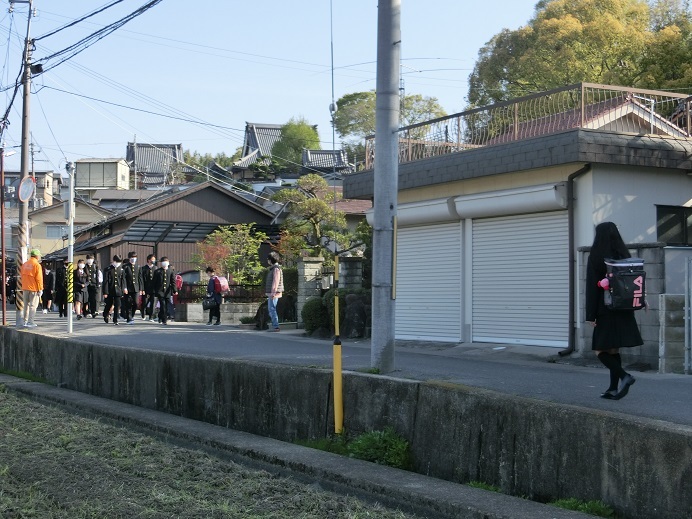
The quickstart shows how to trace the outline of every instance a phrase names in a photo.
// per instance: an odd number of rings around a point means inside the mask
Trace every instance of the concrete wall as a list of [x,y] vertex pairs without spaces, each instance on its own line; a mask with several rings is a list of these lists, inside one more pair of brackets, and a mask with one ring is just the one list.
[[[459,385],[422,382],[348,372],[344,374],[345,426],[350,435],[391,426],[411,442],[417,472],[459,482],[481,480],[498,486],[505,492],[537,499],[574,497],[586,500],[601,499],[631,519],[658,517],[680,519],[692,516],[692,428],[605,412],[532,400]],[[153,352],[89,344],[68,339],[46,337],[5,327],[1,328],[0,365],[6,370],[31,373],[62,387],[283,440],[322,437],[333,430],[330,371]]]
[[684,373],[685,365],[685,295],[668,295],[664,294],[659,296],[659,320],[660,324],[659,337],[659,373]]
[[[220,310],[222,323],[231,324],[239,324],[242,317],[254,317],[261,303],[227,303],[225,302],[221,304]],[[201,323],[209,320],[209,310],[203,310],[201,303],[189,303],[187,304],[178,304],[175,308],[175,317],[176,321],[185,322],[197,322]]]

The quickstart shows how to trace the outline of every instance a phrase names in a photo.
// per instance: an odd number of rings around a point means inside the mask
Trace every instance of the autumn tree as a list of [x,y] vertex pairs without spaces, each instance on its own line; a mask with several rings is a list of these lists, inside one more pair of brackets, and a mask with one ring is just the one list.
[[341,197],[340,193],[335,193],[321,176],[314,174],[308,174],[301,177],[297,182],[296,189],[283,189],[271,197],[274,201],[288,204],[288,215],[282,227],[289,237],[302,236],[301,243],[291,242],[292,254],[300,253],[294,249],[300,244],[302,249],[307,249],[313,254],[322,254],[328,257],[333,256],[334,251],[343,252],[358,248],[361,244],[354,233],[348,230],[344,213],[335,209],[334,205]]
[[238,285],[253,282],[262,271],[264,267],[259,258],[259,249],[262,243],[267,242],[267,234],[254,230],[254,224],[236,224],[229,226],[223,226],[210,234],[201,242],[197,244],[197,252],[193,257],[193,262],[201,269],[211,266],[216,272],[231,277]]
[[[644,0],[542,0],[537,4],[534,16],[527,25],[513,31],[505,29],[493,37],[479,52],[478,60],[470,77],[468,100],[471,106],[481,106],[580,82],[590,82],[630,86],[651,85],[660,72],[652,63],[661,54],[655,50],[662,43],[680,59],[687,51],[681,52],[686,45],[678,24],[688,17],[687,10],[674,0],[659,0],[653,3],[653,8]],[[669,73],[678,77],[685,74],[686,62],[678,62]],[[652,24],[652,11],[655,7],[655,24]],[[668,34],[661,33],[663,28],[668,28]]]

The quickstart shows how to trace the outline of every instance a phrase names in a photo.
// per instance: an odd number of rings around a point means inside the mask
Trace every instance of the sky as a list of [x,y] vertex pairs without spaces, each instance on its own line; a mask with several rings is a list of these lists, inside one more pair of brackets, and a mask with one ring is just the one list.
[[[236,2],[227,0],[164,0],[63,63],[57,64],[60,58],[44,59],[137,10],[148,0],[125,0],[88,19],[49,36],[55,30],[113,2],[109,0],[32,0],[36,15],[30,19],[30,35],[37,40],[32,62],[44,64],[45,72],[32,78],[29,118],[35,170],[64,171],[66,162],[89,158],[124,157],[127,143],[182,144],[185,151],[232,155],[243,143],[245,122],[283,124],[298,117],[318,126],[322,149],[339,148],[339,135],[333,136],[329,110],[330,103],[345,94],[376,89],[377,0],[321,0]],[[401,7],[401,71],[405,93],[435,97],[449,114],[465,109],[469,76],[481,47],[504,28],[516,30],[532,19],[536,0],[486,0],[480,4],[463,0],[403,0]],[[27,26],[28,3],[16,3],[11,14],[8,0],[1,0],[4,4],[0,12],[3,112],[7,109],[19,70]],[[3,136],[6,151],[5,166],[8,171],[20,169],[22,97],[21,88],[9,114],[9,125]]]

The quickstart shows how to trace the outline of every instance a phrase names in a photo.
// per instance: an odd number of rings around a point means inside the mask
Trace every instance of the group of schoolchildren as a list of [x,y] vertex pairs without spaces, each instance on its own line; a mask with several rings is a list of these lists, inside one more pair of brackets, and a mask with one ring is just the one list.
[[176,281],[176,275],[167,257],[161,257],[160,266],[156,268],[156,258],[154,254],[147,255],[147,263],[140,268],[136,263],[138,255],[134,252],[129,252],[126,263],[122,262],[120,256],[115,255],[111,264],[104,270],[102,288],[105,305],[103,316],[104,321],[108,323],[112,313],[113,324],[118,325],[118,316],[124,318],[128,324],[134,324],[134,319],[138,306],[138,297],[141,301],[140,308],[142,318],[146,321],[154,321],[154,309],[158,307],[158,321],[166,326],[172,316],[171,303],[172,297],[178,293],[180,283]]
[[[79,320],[90,316],[94,319],[99,312],[99,288],[103,296],[104,304],[103,319],[108,324],[112,319],[113,325],[119,325],[119,320],[123,320],[128,324],[133,324],[137,310],[140,310],[142,319],[167,324],[174,314],[172,299],[180,288],[182,278],[176,275],[166,256],[162,257],[160,265],[156,267],[156,255],[149,254],[145,265],[137,266],[137,252],[129,252],[125,261],[118,255],[114,255],[111,264],[101,272],[95,263],[92,255],[87,255],[85,260],[79,260],[73,274],[73,310]],[[44,314],[50,312],[56,306],[61,318],[68,315],[67,278],[68,263],[66,259],[54,274],[48,267],[43,270],[43,289],[41,299]]]

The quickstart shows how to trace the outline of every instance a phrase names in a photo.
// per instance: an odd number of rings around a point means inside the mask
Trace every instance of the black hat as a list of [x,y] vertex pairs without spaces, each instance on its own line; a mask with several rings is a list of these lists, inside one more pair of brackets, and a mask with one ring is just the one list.
[[116,255],[113,256],[113,261],[116,262],[121,262],[122,260],[120,256],[116,254]]
[[134,251],[132,251],[128,253],[128,258],[134,258],[132,257],[136,258],[137,257],[137,253]]

